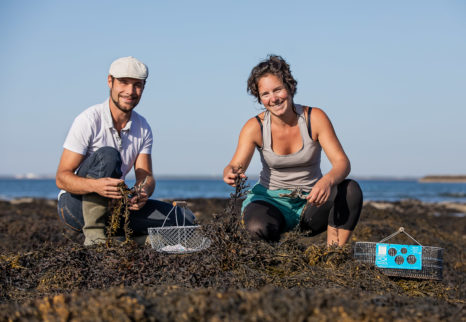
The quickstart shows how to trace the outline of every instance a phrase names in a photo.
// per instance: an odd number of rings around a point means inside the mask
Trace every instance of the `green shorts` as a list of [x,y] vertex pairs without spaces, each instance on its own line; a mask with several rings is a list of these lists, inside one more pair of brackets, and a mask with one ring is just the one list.
[[[256,201],[264,201],[274,206],[280,210],[285,219],[287,227],[286,226],[287,231],[291,230],[299,224],[301,214],[307,202],[307,199],[285,197],[281,197],[280,194],[287,194],[291,193],[291,190],[282,189],[272,190],[267,189],[258,182],[249,192],[242,204],[241,212],[244,213],[244,210],[249,203]],[[309,193],[302,193],[307,195]]]

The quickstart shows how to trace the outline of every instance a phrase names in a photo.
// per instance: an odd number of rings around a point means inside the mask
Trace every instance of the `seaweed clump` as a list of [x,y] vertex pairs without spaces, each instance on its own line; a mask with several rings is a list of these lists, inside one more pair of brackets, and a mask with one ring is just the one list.
[[230,200],[229,198],[228,208],[224,211],[229,215],[239,215],[238,209],[239,205],[243,198],[247,193],[247,189],[250,185],[247,185],[247,177],[243,177],[244,171],[242,165],[238,165],[240,166],[233,168],[233,173],[237,174],[235,181],[235,191],[230,194]]
[[111,214],[109,219],[109,223],[107,231],[107,235],[106,246],[109,248],[112,242],[112,237],[116,235],[117,231],[119,230],[122,219],[124,220],[123,228],[125,239],[125,243],[130,242],[132,233],[132,231],[129,226],[130,220],[130,202],[133,197],[139,198],[142,190],[147,181],[147,176],[140,184],[136,185],[130,189],[123,181],[117,185],[121,195],[121,199],[111,199]]
[[130,204],[130,200],[133,194],[132,189],[129,189],[125,183],[121,182],[118,186],[118,188],[121,194],[122,198],[112,200],[111,213],[109,220],[109,223],[107,231],[107,239],[106,244],[108,248],[111,242],[111,238],[115,235],[119,228],[123,216],[124,220],[124,227],[125,242],[129,242],[132,232],[129,226]]
[[[372,266],[353,260],[351,244],[341,248],[326,248],[325,234],[309,238],[297,232],[287,233],[277,244],[251,240],[241,226],[238,208],[232,208],[229,200],[187,200],[195,213],[217,214],[203,221],[204,232],[212,241],[211,247],[201,252],[179,255],[158,253],[150,248],[128,243],[118,247],[84,247],[63,238],[56,217],[56,205],[38,201],[16,206],[7,202],[0,202],[0,280],[0,320],[104,320],[119,319],[148,321],[155,320],[304,320],[420,320],[427,316],[432,320],[458,321],[465,319],[464,306],[466,302],[465,267],[457,264],[465,261],[465,217],[448,216],[448,212],[440,206],[412,202],[392,203],[388,209],[379,209],[370,204],[366,204],[351,241],[377,241],[397,229],[400,221],[422,244],[445,247],[444,278],[441,282],[388,277]],[[243,191],[237,193],[236,203],[240,203]],[[30,225],[30,230],[22,229],[24,223]]]

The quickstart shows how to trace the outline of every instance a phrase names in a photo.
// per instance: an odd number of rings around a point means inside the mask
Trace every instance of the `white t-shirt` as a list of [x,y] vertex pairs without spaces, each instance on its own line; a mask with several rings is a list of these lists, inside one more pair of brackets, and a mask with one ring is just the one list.
[[102,147],[108,146],[116,148],[120,153],[122,160],[122,180],[132,168],[139,154],[151,154],[153,139],[151,128],[145,119],[133,110],[131,114],[130,120],[121,131],[121,138],[114,126],[109,105],[109,98],[104,103],[91,106],[76,117],[65,140],[63,147],[68,150],[84,155],[87,157],[98,149]]

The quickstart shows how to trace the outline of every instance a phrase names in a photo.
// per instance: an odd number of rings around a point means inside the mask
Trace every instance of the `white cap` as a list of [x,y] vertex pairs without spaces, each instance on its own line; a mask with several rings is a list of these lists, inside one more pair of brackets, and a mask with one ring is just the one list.
[[146,65],[137,59],[131,56],[123,57],[116,60],[112,63],[110,67],[109,74],[110,75],[116,78],[132,78],[145,80],[148,76],[148,69]]

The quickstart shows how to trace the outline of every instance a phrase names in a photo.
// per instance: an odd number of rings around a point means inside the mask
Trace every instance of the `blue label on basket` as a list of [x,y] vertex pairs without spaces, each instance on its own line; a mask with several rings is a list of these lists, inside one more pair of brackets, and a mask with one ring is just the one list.
[[382,268],[408,269],[422,270],[422,246],[412,245],[389,244],[377,243],[376,246],[376,255],[375,266]]

